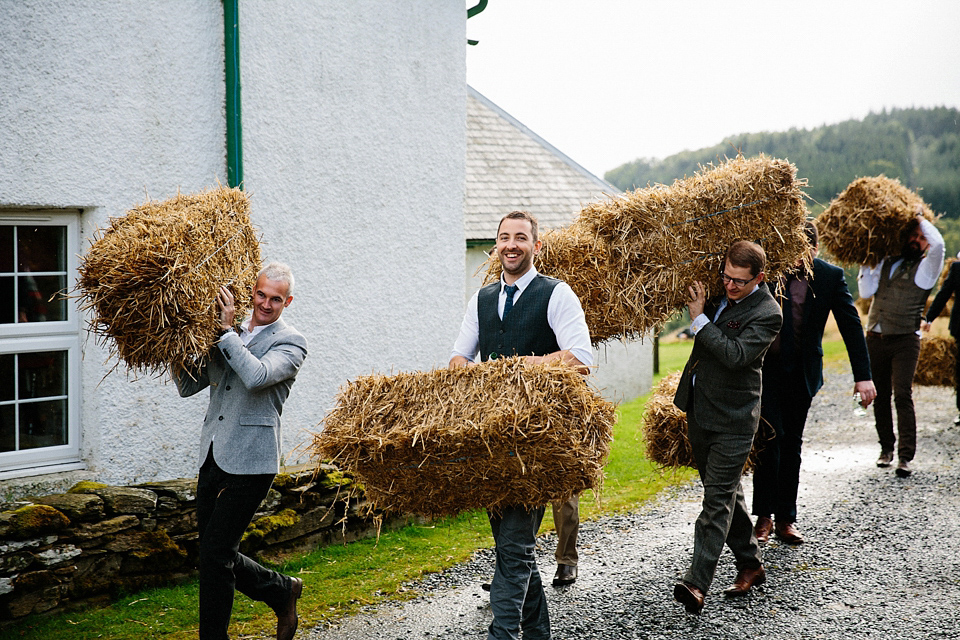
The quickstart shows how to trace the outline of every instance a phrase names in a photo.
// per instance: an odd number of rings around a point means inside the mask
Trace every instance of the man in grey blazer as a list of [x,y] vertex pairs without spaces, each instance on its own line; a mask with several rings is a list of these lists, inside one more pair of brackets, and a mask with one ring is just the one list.
[[725,542],[734,554],[738,573],[734,585],[724,592],[729,596],[744,595],[752,586],[765,582],[765,574],[750,515],[746,507],[741,481],[742,470],[750,452],[760,416],[761,370],[764,355],[780,330],[782,319],[780,307],[764,283],[765,253],[761,247],[749,241],[738,241],[727,250],[721,275],[726,295],[707,304],[705,286],[699,281],[689,287],[690,301],[688,307],[696,340],[680,381],[674,403],[687,414],[689,439],[704,491],[702,510],[696,522],[693,559],[681,582],[675,584],[674,597],[691,613],[700,614]]
[[227,287],[221,287],[217,301],[220,308],[221,336],[206,358],[190,369],[174,372],[179,394],[184,398],[210,387],[210,401],[201,434],[197,496],[200,586],[199,607],[199,638],[226,640],[235,590],[269,605],[277,614],[277,639],[291,640],[298,626],[296,603],[302,592],[302,579],[285,576],[264,567],[238,552],[242,535],[266,495],[279,468],[281,444],[280,413],[307,353],[305,337],[280,319],[283,310],[292,302],[294,278],[288,266],[274,262],[262,269],[252,290],[253,308],[250,318],[235,329],[235,299]]

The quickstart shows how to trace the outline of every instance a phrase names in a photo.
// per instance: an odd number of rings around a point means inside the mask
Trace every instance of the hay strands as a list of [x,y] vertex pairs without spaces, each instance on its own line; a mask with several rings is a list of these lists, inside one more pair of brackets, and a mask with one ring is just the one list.
[[197,361],[204,357],[217,339],[220,315],[215,300],[221,284],[229,287],[236,298],[237,318],[241,318],[250,310],[250,292],[260,267],[260,245],[249,217],[249,197],[241,190],[218,187],[200,193],[147,202],[110,221],[108,227],[97,231],[87,253],[82,257],[78,282],[71,294],[81,299],[81,309],[92,314],[87,326],[109,350],[108,359],[115,358],[133,372],[162,374],[171,367],[191,370]]
[[364,376],[349,382],[338,394],[336,407],[324,418],[321,432],[315,437],[310,451],[315,458],[328,459],[363,482],[367,498],[380,510],[416,513],[428,516],[450,515],[482,507],[496,511],[507,505],[539,506],[553,500],[563,500],[588,488],[602,487],[602,468],[611,444],[614,409],[572,369],[562,365],[532,365],[519,358],[506,358],[452,370]]
[[[687,288],[695,279],[705,283],[711,296],[723,292],[718,275],[724,253],[732,242],[743,239],[759,242],[767,253],[766,281],[773,282],[802,262],[809,268],[803,224],[807,216],[803,180],[797,179],[795,165],[761,155],[747,159],[742,156],[702,168],[696,175],[676,181],[673,185],[648,187],[585,206],[571,226],[542,233],[543,249],[534,262],[541,273],[566,281],[581,300],[594,346],[612,339],[636,339],[660,328],[669,318],[682,311],[687,302]],[[485,283],[500,278],[500,265],[494,251],[486,265]]]

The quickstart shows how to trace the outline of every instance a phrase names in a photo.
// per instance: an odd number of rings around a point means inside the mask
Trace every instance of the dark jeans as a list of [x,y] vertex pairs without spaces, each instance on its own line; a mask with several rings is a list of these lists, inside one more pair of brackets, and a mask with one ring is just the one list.
[[536,538],[546,507],[528,510],[520,506],[505,507],[499,516],[489,516],[492,531],[496,547],[496,563],[490,591],[490,602],[494,617],[489,627],[488,640],[517,640],[522,627],[524,640],[549,640],[551,636],[547,604],[535,555]]
[[270,488],[273,480],[273,474],[251,475],[236,475],[225,472],[214,462],[212,446],[199,472],[197,488],[197,514],[198,518],[200,591],[199,598],[199,636],[201,640],[227,640],[228,628],[236,589],[254,600],[265,602],[274,609],[287,601],[293,584],[290,578],[262,566],[238,552],[242,535]]
[[763,387],[761,406],[761,420],[773,427],[774,435],[771,439],[762,441],[757,463],[753,473],[753,514],[759,516],[774,516],[780,523],[795,523],[797,518],[797,503],[803,430],[812,399],[808,392],[801,368],[788,373],[781,370],[777,362],[771,362],[776,368],[764,368]]
[[[912,461],[916,451],[916,420],[912,392],[912,386],[920,349],[920,338],[915,334],[908,334],[880,337],[868,332],[866,339],[877,396],[874,405],[875,424],[882,451],[893,452],[896,444],[899,460]],[[891,401],[892,395],[896,409],[899,444],[894,434]]]
[[706,593],[712,583],[721,552],[725,543],[733,552],[738,570],[759,568],[762,564],[759,546],[753,531],[753,525],[746,507],[741,481],[742,469],[752,448],[753,434],[732,434],[706,430],[699,424],[693,411],[687,411],[688,436],[704,490],[701,512],[695,524],[694,552],[691,564],[684,576],[683,580]]

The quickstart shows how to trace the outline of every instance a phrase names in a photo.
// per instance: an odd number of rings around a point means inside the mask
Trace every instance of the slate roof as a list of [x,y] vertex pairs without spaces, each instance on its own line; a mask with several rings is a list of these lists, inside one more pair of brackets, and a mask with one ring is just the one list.
[[592,174],[494,104],[468,85],[467,108],[466,187],[464,221],[467,240],[494,240],[499,220],[511,210],[522,209],[536,216],[542,228],[555,228],[571,223],[584,204],[604,198],[603,194],[619,194],[618,188]]

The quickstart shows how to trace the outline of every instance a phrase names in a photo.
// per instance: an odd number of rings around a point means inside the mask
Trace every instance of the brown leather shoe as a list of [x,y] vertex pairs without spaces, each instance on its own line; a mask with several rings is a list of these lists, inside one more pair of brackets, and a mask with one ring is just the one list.
[[804,539],[797,529],[794,523],[785,523],[777,522],[775,526],[775,535],[781,540],[788,544],[795,545],[803,544]]
[[899,462],[895,472],[898,477],[903,478],[910,476],[912,472],[907,461],[901,459]]
[[553,587],[565,586],[572,584],[577,580],[577,566],[558,564],[556,572],[552,582]]
[[746,595],[751,587],[765,583],[765,570],[763,566],[753,569],[744,569],[739,571],[736,579],[733,585],[724,591],[725,596],[730,597],[736,597]]
[[282,607],[274,610],[277,616],[277,632],[276,636],[277,640],[292,640],[297,630],[299,622],[296,605],[297,601],[302,595],[303,584],[301,578],[292,578],[292,582],[290,594],[287,603]]
[[773,520],[768,516],[759,516],[754,529],[755,536],[758,542],[762,544],[767,543],[774,526]]
[[704,605],[704,593],[698,588],[686,582],[678,582],[674,588],[674,599],[684,605],[687,613],[700,614]]
[[876,463],[877,467],[885,468],[891,466],[894,458],[894,453],[891,451],[882,451]]

